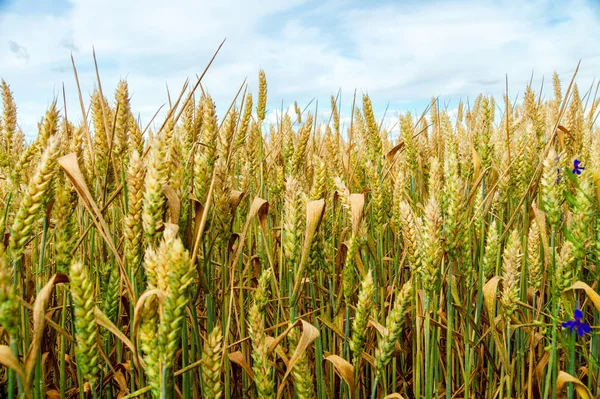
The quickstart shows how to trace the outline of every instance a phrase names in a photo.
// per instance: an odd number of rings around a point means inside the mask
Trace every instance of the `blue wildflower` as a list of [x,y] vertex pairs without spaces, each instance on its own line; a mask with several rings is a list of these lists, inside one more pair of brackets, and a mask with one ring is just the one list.
[[581,175],[581,171],[585,170],[585,167],[581,166],[580,167],[581,163],[582,162],[577,159],[575,159],[574,162],[574,169],[572,170],[573,174]]
[[571,334],[573,331],[573,329],[576,329],[579,336],[581,337],[585,334],[591,332],[591,328],[589,324],[582,322],[583,314],[581,310],[577,307],[574,312],[574,320],[570,320],[562,323],[562,328],[569,328]]

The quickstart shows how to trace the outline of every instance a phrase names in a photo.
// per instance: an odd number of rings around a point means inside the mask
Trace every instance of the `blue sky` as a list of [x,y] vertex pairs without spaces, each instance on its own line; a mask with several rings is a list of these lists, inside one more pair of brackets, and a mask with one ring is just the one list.
[[269,107],[273,120],[283,101],[284,109],[297,100],[302,107],[314,99],[319,100],[319,114],[329,115],[329,96],[342,89],[342,116],[349,117],[353,92],[370,94],[376,109],[381,115],[389,103],[386,125],[392,126],[400,113],[409,110],[421,112],[432,96],[439,96],[452,110],[460,99],[472,98],[481,92],[498,96],[503,94],[507,73],[511,98],[521,93],[533,73],[535,87],[539,87],[544,76],[548,84],[555,69],[567,82],[580,58],[583,62],[578,81],[582,91],[586,91],[600,69],[600,50],[596,43],[600,33],[600,6],[594,1],[377,1],[367,2],[351,1],[263,0],[207,2],[203,1],[115,0],[0,0],[0,76],[10,84],[17,100],[20,125],[29,137],[34,136],[37,123],[50,102],[61,93],[63,82],[67,93],[69,119],[82,120],[70,60],[71,53],[76,61],[86,103],[95,85],[92,48],[96,49],[104,91],[110,96],[120,78],[128,78],[133,111],[146,123],[159,106],[167,102],[167,85],[174,97],[187,77],[193,79],[201,72],[219,43],[227,36],[225,46],[203,81],[222,112],[226,109],[242,81],[247,77],[252,92],[256,94],[258,69],[266,70],[269,86]]

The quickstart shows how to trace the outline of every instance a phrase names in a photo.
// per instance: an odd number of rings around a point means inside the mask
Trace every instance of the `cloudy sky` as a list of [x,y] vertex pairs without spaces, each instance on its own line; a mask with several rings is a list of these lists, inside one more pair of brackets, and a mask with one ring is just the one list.
[[221,41],[227,37],[225,45],[203,81],[221,111],[225,110],[246,77],[251,91],[256,95],[258,69],[264,68],[268,81],[268,108],[272,112],[297,100],[302,107],[317,98],[320,113],[328,113],[329,96],[341,89],[343,113],[349,115],[353,92],[369,94],[380,116],[389,104],[389,123],[406,110],[421,111],[432,96],[437,96],[452,109],[460,99],[473,98],[479,93],[502,95],[508,74],[510,97],[519,96],[534,73],[534,83],[539,89],[543,76],[549,84],[554,69],[568,82],[579,60],[583,60],[578,82],[585,92],[600,70],[600,48],[596,45],[600,32],[600,5],[595,1],[430,1],[371,1],[251,0],[247,1],[119,0],[0,0],[0,76],[10,84],[17,100],[20,125],[29,137],[34,135],[37,122],[51,101],[61,95],[63,82],[67,93],[69,119],[82,120],[69,56],[74,55],[86,103],[95,85],[92,48],[96,48],[103,88],[110,96],[120,78],[128,79],[133,111],[146,123],[158,107],[167,102],[167,86],[175,97],[185,80],[200,74]]

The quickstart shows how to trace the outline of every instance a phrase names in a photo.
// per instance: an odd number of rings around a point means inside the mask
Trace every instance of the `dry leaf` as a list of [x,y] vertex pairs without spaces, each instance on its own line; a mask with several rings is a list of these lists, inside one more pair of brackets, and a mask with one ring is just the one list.
[[598,311],[600,311],[600,296],[595,290],[585,283],[581,281],[577,281],[572,285],[564,290],[566,291],[578,289],[584,290],[589,299],[590,299]]
[[242,191],[234,190],[233,189],[230,193],[230,200],[231,210],[232,214],[234,214],[242,199],[244,194]]
[[129,389],[125,377],[121,371],[117,371],[113,374],[113,378],[117,383],[119,387],[119,391],[116,397],[120,397],[124,396],[129,393]]
[[496,324],[496,320],[494,316],[494,312],[496,300],[496,295],[500,278],[499,276],[495,276],[486,283],[483,288],[483,294],[486,307],[491,326],[491,330],[495,340],[505,366],[508,367],[509,363],[507,358],[505,346],[503,344],[498,334]]
[[272,350],[271,348],[272,344],[277,340],[274,337],[267,335],[265,339],[269,349],[268,355],[270,355],[271,351],[274,350],[277,355],[282,359],[286,367],[288,367],[289,363],[289,359],[286,354],[282,347],[278,345],[275,345]]
[[35,368],[37,357],[41,347],[44,329],[45,327],[45,310],[55,284],[66,282],[68,282],[67,276],[63,274],[54,274],[48,282],[39,292],[34,303],[33,316],[33,334],[24,366],[26,378],[25,380],[27,386],[31,386],[35,372]]
[[240,366],[245,370],[249,377],[253,380],[254,378],[254,373],[252,369],[244,357],[244,356],[240,351],[236,351],[228,354],[228,357],[231,362],[236,364]]
[[76,153],[70,153],[58,159],[57,161],[69,179],[89,213],[100,234],[114,255],[131,302],[135,302],[135,298],[131,284],[124,266],[123,259],[119,254],[111,237],[110,230],[101,212],[93,198],[88,188],[79,166]]
[[59,392],[59,391],[52,389],[46,391],[46,397],[49,399],[59,399],[61,396]]
[[[303,276],[315,233],[318,229],[323,217],[325,209],[325,202],[324,198],[319,200],[311,201],[306,204],[306,223],[303,248],[299,268],[296,274],[299,277]],[[298,278],[297,278],[292,293],[291,304],[294,305],[298,299],[302,282],[302,278]]]
[[197,237],[201,222],[202,216],[204,212],[204,206],[197,197],[190,193],[189,198],[191,201],[194,211],[194,226],[193,237]]
[[379,334],[383,336],[387,335],[387,329],[381,324],[372,318],[369,318],[368,323],[368,325],[370,325],[376,329],[379,333]]
[[260,224],[264,231],[268,230],[267,229],[267,221],[268,209],[269,205],[267,201],[259,197],[255,197],[250,207],[242,233],[239,238],[239,245],[238,245],[230,263],[230,265],[235,265],[238,261],[242,251],[248,229],[252,220],[256,216],[258,216]]
[[[157,289],[151,289],[153,290],[148,290],[143,293],[138,300],[134,308],[134,317],[132,329],[132,335],[133,345],[135,349],[133,352],[137,354],[137,337],[140,321],[141,323],[141,315],[145,302],[150,298],[154,296],[158,298],[159,303],[159,307],[162,308],[164,301],[164,291]],[[141,358],[137,360],[141,362]]]
[[532,207],[537,223],[540,228],[539,229],[541,235],[541,239],[544,250],[544,263],[546,267],[550,264],[550,257],[552,253],[548,244],[548,237],[546,229],[542,227],[546,225],[546,215],[543,211],[538,208],[535,202],[532,205]]
[[558,129],[565,133],[566,134],[572,137],[573,136],[571,132],[565,127],[562,125],[558,125]]
[[277,397],[279,399],[282,395],[285,387],[284,383],[287,378],[300,358],[304,353],[307,349],[309,345],[313,343],[318,337],[319,333],[318,329],[311,324],[303,320],[299,320],[303,327],[303,331],[298,343],[295,351],[290,359],[286,372],[283,378],[280,382]]
[[162,188],[162,189],[167,199],[167,203],[169,211],[169,222],[175,224],[179,224],[181,202],[177,194],[171,186],[165,183]]
[[355,381],[354,380],[354,367],[347,361],[341,357],[337,355],[329,355],[323,359],[332,363],[337,374],[345,381],[349,388],[349,392],[353,393]]
[[573,376],[563,371],[559,371],[557,378],[556,385],[556,389],[558,393],[558,397],[561,399],[566,398],[566,394],[564,393],[567,383],[573,383],[576,392],[579,398],[584,399],[594,399],[591,393],[588,389],[580,380]]
[[404,142],[402,141],[391,149],[386,155],[386,158],[389,163],[392,164],[395,156],[398,151],[404,147]]
[[355,236],[357,234],[361,223],[364,211],[365,198],[365,194],[358,194],[350,194],[349,201],[351,206],[352,218],[352,232]]
[[[46,323],[54,329],[60,334],[62,335],[68,340],[75,343],[75,338],[65,330],[53,321],[51,319],[48,315],[45,315]],[[16,297],[22,306],[33,312],[33,306],[20,297]],[[68,281],[68,277],[66,275],[61,275]]]
[[269,341],[267,353],[270,357],[271,354],[279,344],[288,334],[292,329],[299,325],[300,325],[300,320],[295,321],[297,322],[291,324],[280,334],[275,338]]
[[4,345],[0,345],[0,364],[1,364],[15,371],[19,375],[22,380],[25,380],[25,375],[18,360],[14,355],[11,350],[9,346]]
[[103,327],[112,333],[118,338],[132,351],[133,355],[133,360],[137,368],[140,364],[139,358],[138,360],[137,355],[136,349],[132,342],[127,338],[125,334],[115,326],[109,318],[97,307],[96,307],[94,311],[95,317],[97,324]]

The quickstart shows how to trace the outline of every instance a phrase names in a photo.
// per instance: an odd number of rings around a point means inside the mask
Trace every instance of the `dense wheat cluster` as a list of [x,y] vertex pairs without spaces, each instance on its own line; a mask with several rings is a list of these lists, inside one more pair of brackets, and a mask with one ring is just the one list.
[[[553,94],[527,87],[517,103],[481,95],[452,115],[434,98],[422,115],[403,114],[398,120],[400,135],[391,135],[380,123],[368,95],[355,96],[350,124],[340,123],[340,98],[332,97],[330,122],[322,123],[312,107],[297,105],[275,123],[266,123],[267,79],[261,70],[258,88],[243,87],[231,104],[215,104],[207,92],[186,86],[163,121],[142,125],[131,108],[128,83],[121,81],[112,97],[98,84],[82,114],[53,102],[39,124],[39,135],[28,144],[17,124],[18,110],[7,82],[1,81],[3,112],[0,119],[0,227],[4,238],[0,258],[0,396],[34,398],[434,398],[477,398],[600,397],[600,337],[592,327],[599,324],[600,297],[597,293],[600,251],[600,135],[595,125],[600,98],[554,76]],[[573,329],[561,326],[572,319]]]

